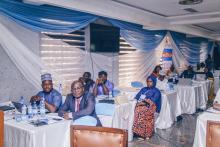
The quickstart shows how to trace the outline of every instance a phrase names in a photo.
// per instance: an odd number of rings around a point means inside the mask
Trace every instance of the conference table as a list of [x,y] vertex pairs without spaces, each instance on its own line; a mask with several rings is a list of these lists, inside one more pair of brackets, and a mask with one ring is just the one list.
[[197,107],[203,109],[205,109],[209,94],[210,94],[211,82],[210,80],[198,81],[194,81],[193,79],[193,85],[197,85],[201,86],[200,95],[201,96],[197,97],[203,100],[199,101]]
[[114,110],[112,115],[106,114],[101,114],[97,113],[98,116],[101,122],[103,127],[117,128],[122,129],[128,130],[128,141],[132,141],[133,140],[133,136],[132,129],[134,117],[134,110],[136,105],[136,101],[132,100],[134,101],[127,101],[126,103],[116,104],[111,104],[115,106],[113,108]]
[[58,118],[57,114],[49,114],[46,116],[49,120],[49,124],[37,127],[31,124],[27,121],[24,121],[18,122],[14,119],[11,118],[11,114],[9,114],[5,113],[4,130],[4,147],[69,147],[70,145],[70,129],[71,121],[67,120],[63,120],[57,121],[53,120],[53,118]]
[[205,147],[206,145],[206,138],[207,122],[208,120],[215,121],[220,121],[220,111],[217,111],[212,108],[211,108],[207,110],[203,113],[197,117],[196,129],[195,134],[194,140],[193,147]]
[[[70,126],[72,121],[64,120],[57,122],[52,123],[48,125],[37,127],[35,127],[27,122],[17,122],[9,117],[5,119],[5,126],[4,130],[5,140],[4,138],[5,147],[46,147],[50,146],[57,147],[70,147]],[[195,98],[197,97],[202,98],[199,94],[203,89],[201,83],[199,83],[192,86],[177,86],[175,90],[167,91],[162,93],[162,100],[161,111],[158,116],[155,120],[155,128],[166,129],[172,126],[176,119],[176,117],[184,113],[188,113],[191,114],[195,112],[197,107],[198,107],[197,103],[203,103],[206,98],[202,97],[203,98],[198,100]],[[140,89],[137,89],[129,87],[123,87],[119,88],[121,92],[121,96],[124,96],[129,101],[118,105],[114,104],[115,106],[114,114],[111,116],[105,116],[103,115],[99,117],[104,127],[108,127],[124,129],[128,130],[128,140],[131,141],[133,140],[133,134],[132,129],[134,118],[134,111],[136,103],[135,96]],[[47,114],[48,118],[58,117],[57,114]]]
[[178,98],[177,97],[177,92],[172,90],[173,91],[168,91],[160,93],[162,94],[162,99],[161,110],[158,117],[156,118],[155,123],[155,127],[159,129],[166,129],[172,126],[172,125],[176,119],[177,116],[181,115],[180,102]]
[[210,81],[208,80],[204,81],[193,81],[193,84],[191,85],[180,85],[178,84],[174,87],[177,92],[177,97],[179,100],[181,105],[180,110],[181,108],[181,114],[192,114],[196,112],[196,109],[206,109],[207,99],[208,101],[208,95],[210,88]]

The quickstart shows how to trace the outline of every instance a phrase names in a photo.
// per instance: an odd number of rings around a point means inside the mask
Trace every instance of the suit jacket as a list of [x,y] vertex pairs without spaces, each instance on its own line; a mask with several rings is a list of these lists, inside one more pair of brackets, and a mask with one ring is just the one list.
[[65,102],[60,109],[58,113],[58,115],[62,117],[64,112],[72,112],[73,120],[75,120],[81,117],[89,115],[90,116],[92,116],[97,119],[97,125],[101,125],[100,121],[97,116],[95,110],[95,99],[94,95],[88,92],[85,92],[80,102],[79,112],[75,112],[75,105],[76,99],[73,95],[72,93],[67,95],[66,98]]

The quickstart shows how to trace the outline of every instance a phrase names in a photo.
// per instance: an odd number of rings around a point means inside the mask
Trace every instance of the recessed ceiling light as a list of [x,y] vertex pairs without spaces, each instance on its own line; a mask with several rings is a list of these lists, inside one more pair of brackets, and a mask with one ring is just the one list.
[[202,0],[179,0],[179,4],[184,5],[191,5],[198,4],[204,1]]

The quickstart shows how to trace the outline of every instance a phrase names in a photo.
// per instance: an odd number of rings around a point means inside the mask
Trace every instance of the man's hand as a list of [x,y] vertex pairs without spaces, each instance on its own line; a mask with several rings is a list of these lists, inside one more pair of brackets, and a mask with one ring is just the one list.
[[69,112],[68,114],[67,112],[63,114],[63,118],[67,120],[71,119],[69,117]]
[[39,96],[32,96],[31,99],[31,101],[40,101],[41,99],[41,97]]
[[96,81],[96,85],[103,84],[103,83],[102,79],[98,78]]

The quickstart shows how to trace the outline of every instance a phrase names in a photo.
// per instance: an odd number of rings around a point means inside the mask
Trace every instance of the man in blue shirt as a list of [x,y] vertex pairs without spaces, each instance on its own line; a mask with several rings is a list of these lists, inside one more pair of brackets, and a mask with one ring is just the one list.
[[94,96],[101,95],[109,95],[109,92],[113,92],[112,91],[114,87],[114,84],[108,80],[107,79],[107,72],[104,71],[100,71],[98,74],[98,78],[95,83],[93,90],[93,91]]
[[36,102],[38,105],[40,101],[43,97],[45,100],[45,106],[48,111],[53,113],[58,111],[62,103],[62,97],[61,95],[57,90],[53,89],[53,85],[52,81],[51,74],[47,73],[48,74],[41,75],[41,78],[43,91],[40,91],[36,96],[32,96],[31,101],[30,99],[31,103]]

